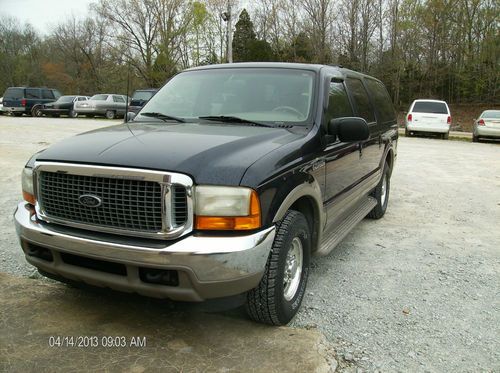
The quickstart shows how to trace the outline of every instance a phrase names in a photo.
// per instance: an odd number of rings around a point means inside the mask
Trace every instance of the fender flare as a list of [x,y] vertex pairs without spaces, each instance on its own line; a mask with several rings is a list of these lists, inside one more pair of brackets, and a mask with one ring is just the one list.
[[326,220],[326,215],[323,208],[323,203],[321,189],[316,179],[311,181],[302,183],[290,191],[281,204],[276,213],[273,219],[273,223],[275,223],[282,219],[293,204],[303,197],[307,197],[312,202],[313,208],[313,232],[311,232],[312,236],[312,252],[316,251],[318,247]]

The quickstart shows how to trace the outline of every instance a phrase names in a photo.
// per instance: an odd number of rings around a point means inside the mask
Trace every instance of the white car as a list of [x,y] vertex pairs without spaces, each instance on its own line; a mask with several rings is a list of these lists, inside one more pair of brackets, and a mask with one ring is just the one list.
[[474,123],[473,128],[473,142],[478,142],[480,138],[500,138],[500,110],[485,110]]
[[416,132],[434,133],[441,134],[442,139],[446,139],[448,138],[451,125],[451,114],[447,103],[444,101],[425,99],[420,99],[414,101],[411,105],[405,119],[405,135],[410,136]]

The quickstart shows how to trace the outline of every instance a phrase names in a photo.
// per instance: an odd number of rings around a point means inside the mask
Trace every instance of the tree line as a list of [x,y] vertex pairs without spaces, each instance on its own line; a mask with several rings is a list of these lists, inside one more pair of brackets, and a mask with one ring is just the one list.
[[177,72],[189,67],[227,62],[227,25],[222,16],[230,4],[232,11],[233,61],[271,61],[336,64],[378,77],[387,85],[396,106],[405,106],[415,98],[440,98],[452,103],[500,103],[500,36],[498,16],[500,12],[498,0],[254,0],[244,10],[237,0],[99,0],[84,18],[70,18],[63,20],[43,36],[28,24],[22,24],[14,18],[2,17],[0,23],[0,91],[11,85],[40,85],[58,88],[65,93],[88,94],[99,92],[125,92],[128,75],[133,88],[158,87]]

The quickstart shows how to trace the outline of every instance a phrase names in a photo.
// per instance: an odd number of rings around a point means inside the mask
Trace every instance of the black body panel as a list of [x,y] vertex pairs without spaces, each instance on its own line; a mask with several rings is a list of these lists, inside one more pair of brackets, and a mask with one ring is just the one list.
[[[343,68],[315,65],[268,63],[239,63],[238,68],[250,67],[296,69],[307,69],[315,72],[317,81],[316,85],[313,121],[306,126],[285,128],[268,128],[240,124],[163,122],[156,120],[149,122],[134,122],[105,128],[78,135],[52,146],[37,156],[37,160],[118,166],[177,172],[191,176],[196,184],[237,185],[247,186],[257,190],[260,198],[263,225],[268,226],[272,224],[284,201],[294,189],[314,187],[320,195],[309,195],[315,214],[327,216],[329,206],[368,176],[379,171],[387,158],[391,164],[396,154],[397,134],[395,113],[392,119],[382,122],[374,108],[374,119],[369,121],[370,135],[368,140],[351,143],[342,143],[334,135],[328,134],[326,119],[329,108],[330,82],[343,82],[347,76],[363,81],[369,77]],[[361,116],[361,110],[356,107],[352,94],[347,90],[354,116]],[[225,64],[211,67],[199,67],[194,70],[231,68],[236,65]],[[367,89],[372,109],[371,93]],[[315,227],[320,230],[324,227]]]

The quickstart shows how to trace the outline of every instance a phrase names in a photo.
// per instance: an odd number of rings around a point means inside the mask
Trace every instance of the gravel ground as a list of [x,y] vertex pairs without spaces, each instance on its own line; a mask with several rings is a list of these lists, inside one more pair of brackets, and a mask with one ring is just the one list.
[[[388,211],[383,219],[376,221],[365,220],[327,257],[314,259],[307,295],[293,326],[320,329],[337,351],[340,371],[420,371],[424,372],[461,371],[500,371],[500,230],[500,145],[418,138],[400,138],[398,158],[391,182],[391,193]],[[20,171],[31,154],[64,137],[112,124],[106,120],[26,118],[0,117],[0,228],[0,271],[22,276],[37,277],[32,268],[25,263],[14,232],[12,212],[20,196]]]
[[364,220],[328,257],[314,259],[307,295],[300,312],[292,325],[318,327],[333,344],[346,371],[357,370],[454,372],[473,371],[500,371],[500,145],[415,138],[400,138],[398,158],[392,178],[389,207],[384,218],[377,221]]
[[0,227],[4,227],[0,232],[0,271],[18,275],[37,277],[37,272],[25,261],[19,246],[13,222],[13,213],[18,201],[21,201],[21,171],[25,164],[34,153],[46,148],[51,144],[73,135],[98,128],[122,122],[119,120],[90,119],[82,118],[73,119],[61,118],[49,118],[13,117],[0,115]]

